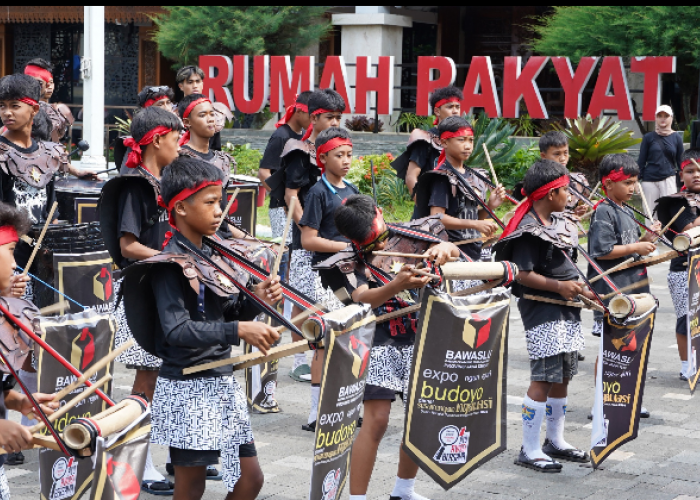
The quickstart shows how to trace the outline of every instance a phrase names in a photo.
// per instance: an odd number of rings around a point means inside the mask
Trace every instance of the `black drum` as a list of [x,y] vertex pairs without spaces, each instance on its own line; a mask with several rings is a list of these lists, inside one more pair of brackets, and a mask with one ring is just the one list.
[[61,220],[65,220],[73,224],[80,224],[98,221],[99,219],[97,207],[102,187],[106,181],[90,181],[73,178],[62,178],[55,181],[55,187],[58,204],[58,210]]
[[[30,273],[55,288],[53,253],[61,253],[82,254],[105,250],[99,223],[93,222],[90,223],[73,225],[67,224],[58,224],[50,225],[45,235],[41,246],[30,269]],[[54,291],[43,285],[35,282],[33,303],[41,308],[55,303]],[[16,247],[15,256],[18,266],[24,268],[29,259],[34,247],[21,239]],[[44,225],[34,225],[28,236],[34,240],[38,238]]]

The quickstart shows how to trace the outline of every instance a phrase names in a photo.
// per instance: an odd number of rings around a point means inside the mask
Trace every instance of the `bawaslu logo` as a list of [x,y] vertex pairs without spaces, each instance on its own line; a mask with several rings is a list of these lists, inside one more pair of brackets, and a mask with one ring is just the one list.
[[72,341],[71,358],[71,364],[74,366],[79,367],[80,371],[84,371],[94,359],[95,355],[95,349],[94,336],[86,326]]
[[110,270],[106,267],[102,267],[100,271],[93,276],[93,292],[96,297],[102,301],[108,301],[111,299],[113,291],[112,286],[112,275]]
[[489,337],[491,328],[491,318],[483,319],[476,314],[473,314],[471,318],[465,321],[463,333],[462,337],[464,342],[471,348],[475,348],[477,349],[487,341]]
[[353,357],[352,373],[356,378],[360,378],[364,373],[368,365],[370,357],[370,349],[367,345],[354,335],[351,334],[349,343],[350,351]]

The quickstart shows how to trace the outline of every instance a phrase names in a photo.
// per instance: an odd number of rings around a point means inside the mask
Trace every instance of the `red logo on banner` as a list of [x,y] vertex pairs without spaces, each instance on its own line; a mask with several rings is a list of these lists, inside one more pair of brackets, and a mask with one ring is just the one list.
[[113,291],[112,284],[112,276],[110,271],[107,267],[103,267],[94,277],[93,284],[93,292],[96,297],[103,301],[108,301],[111,299]]
[[354,358],[352,370],[353,375],[357,378],[360,378],[364,373],[368,365],[370,354],[370,350],[366,344],[353,335],[351,335],[350,340],[351,352]]
[[138,478],[129,464],[115,461],[113,457],[109,457],[106,464],[106,470],[118,499],[121,500],[138,500],[141,490]]
[[95,355],[95,347],[93,335],[86,326],[79,335],[75,337],[72,343],[71,364],[83,371],[88,367],[93,360]]

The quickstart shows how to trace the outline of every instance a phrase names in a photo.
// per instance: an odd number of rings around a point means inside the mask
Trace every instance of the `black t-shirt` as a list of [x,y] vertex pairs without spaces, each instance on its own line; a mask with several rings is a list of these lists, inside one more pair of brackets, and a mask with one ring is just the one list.
[[[438,158],[440,154],[440,150],[439,150],[429,143],[420,139],[409,146],[409,160],[417,164],[421,168],[419,176],[425,172],[434,169]],[[437,127],[433,127],[429,132],[434,136],[438,136]]]
[[[480,205],[475,201],[461,192],[459,188],[455,188],[456,195],[453,195],[453,188],[447,176],[434,174],[429,174],[426,178],[432,177],[432,184],[430,190],[429,207],[439,207],[444,208],[446,214],[459,219],[468,220],[478,220]],[[474,229],[446,229],[450,242],[454,242],[481,237],[481,233]],[[477,242],[460,245],[460,249],[472,259],[476,261],[480,260],[482,243]],[[469,178],[471,173],[465,172],[465,178]]]
[[[168,216],[166,210],[158,210],[157,204],[147,196],[155,196],[155,192],[150,194],[140,187],[131,189],[127,183],[127,187],[121,194],[119,200],[119,210],[118,227],[120,238],[129,233],[133,234],[141,244],[152,249],[161,251],[166,232],[171,230],[168,220]],[[135,261],[125,258],[122,262],[117,264],[123,268]],[[155,224],[151,225],[147,222],[160,212],[159,216]],[[151,175],[139,167],[138,171],[143,175]]]
[[[682,207],[686,208],[670,227],[670,229],[676,232],[682,232],[686,226],[695,222],[699,215],[697,209],[693,208],[688,209],[687,203],[685,199],[674,197],[665,197],[660,199],[657,208],[657,214],[660,222],[664,226],[669,222]],[[681,255],[671,260],[669,271],[674,272],[688,272],[687,264],[688,260],[687,255]]]
[[[285,188],[294,189],[298,190],[297,197],[302,208],[305,208],[305,200],[308,193],[318,180],[320,173],[320,169],[316,166],[312,164],[309,154],[299,150],[294,150],[281,159],[284,167],[285,183]],[[293,224],[292,243],[291,250],[297,250],[302,249],[301,240],[301,234],[297,224]]]
[[[259,168],[270,170],[271,173],[277,170],[280,166],[280,158],[285,145],[289,139],[294,139],[301,140],[302,133],[296,133],[288,124],[284,124],[277,129],[271,136],[269,140],[262,158],[259,165]],[[276,208],[285,206],[284,202],[271,197],[269,208]]]
[[[519,271],[533,271],[543,276],[560,281],[579,280],[579,274],[560,249],[538,237],[525,232],[510,244],[518,250],[512,250],[510,258],[518,267]],[[522,297],[526,294],[535,295],[558,300],[564,300],[560,294],[552,292],[531,288],[521,285],[521,297],[518,304],[524,327],[527,331],[547,322],[560,320],[571,321],[580,321],[580,308],[570,307],[530,300]],[[529,224],[540,224],[532,214],[527,214],[520,223],[519,227]],[[573,250],[569,249],[567,253],[575,259]]]
[[[348,197],[355,194],[359,194],[359,190],[352,184],[346,183],[345,187],[340,188],[326,184],[327,180],[323,178],[309,190],[306,198],[303,215],[298,225],[310,227],[318,231],[318,236],[330,240],[349,243],[349,240],[340,234],[335,225],[334,218],[334,213],[337,207],[341,206],[342,202]],[[314,252],[312,260],[312,265],[321,262],[333,254]]]
[[221,146],[221,139],[220,132],[217,132],[210,138],[209,143],[209,147],[212,151],[213,150],[221,151],[222,147]]

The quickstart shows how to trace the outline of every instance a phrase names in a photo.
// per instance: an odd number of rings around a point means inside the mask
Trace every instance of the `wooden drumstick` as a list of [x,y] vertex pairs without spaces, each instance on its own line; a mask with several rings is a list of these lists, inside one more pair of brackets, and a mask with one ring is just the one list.
[[653,242],[655,242],[663,235],[685,210],[685,207],[681,207],[679,210],[669,222],[660,230],[658,234],[659,235],[654,238]]
[[638,183],[641,199],[642,199],[646,214],[648,219],[653,222],[652,213],[650,210],[649,206],[642,187],[640,182]]
[[[373,255],[382,256],[397,257],[419,259],[425,259],[428,257],[424,254],[418,254],[398,252],[384,251],[373,251],[372,253]],[[456,261],[459,259],[456,257],[450,257],[448,261]]]
[[488,149],[485,143],[482,144],[484,150],[485,156],[489,165],[492,175],[496,187],[500,186],[499,180],[498,179],[493,165],[491,159]]
[[283,231],[283,235],[281,245],[282,247],[276,258],[274,263],[273,268],[270,274],[270,279],[275,279],[278,275],[279,268],[282,259],[284,246],[286,243],[292,219],[293,214],[297,201],[297,197],[293,196],[290,200],[288,207],[288,212],[285,226]]
[[37,254],[46,233],[51,222],[58,205],[58,203],[54,202],[49,212],[47,219],[38,239],[36,240],[34,248],[26,265],[22,274],[26,276]]
[[590,194],[588,198],[591,199],[594,195],[596,196],[600,196],[597,192],[598,188],[601,186],[601,182],[599,180],[598,182],[595,186],[590,192]]
[[650,283],[650,281],[647,277],[647,279],[637,282],[619,289],[618,290],[602,296],[600,297],[603,301],[611,298],[615,296],[646,285]]
[[[309,316],[317,312],[323,312],[321,308],[325,307],[325,302],[318,302],[312,306],[291,319],[289,323],[295,324],[299,321],[306,319]],[[283,325],[280,326],[275,329],[280,333],[281,333],[288,328]]]
[[[65,404],[52,414],[47,417],[49,422],[53,422],[73,408],[79,403],[87,398],[112,379],[112,374],[107,374],[90,387],[86,389]],[[28,429],[32,434],[41,431],[45,426],[44,422],[42,421]]]
[[222,214],[222,218],[217,227],[217,231],[218,231],[228,215],[231,208],[236,198],[240,191],[240,188],[236,188],[234,192],[228,202],[225,209],[224,213]]
[[593,283],[612,273],[616,272],[620,268],[634,261],[634,257],[629,257],[631,258],[627,259],[619,264],[594,277],[589,280],[589,283]]

